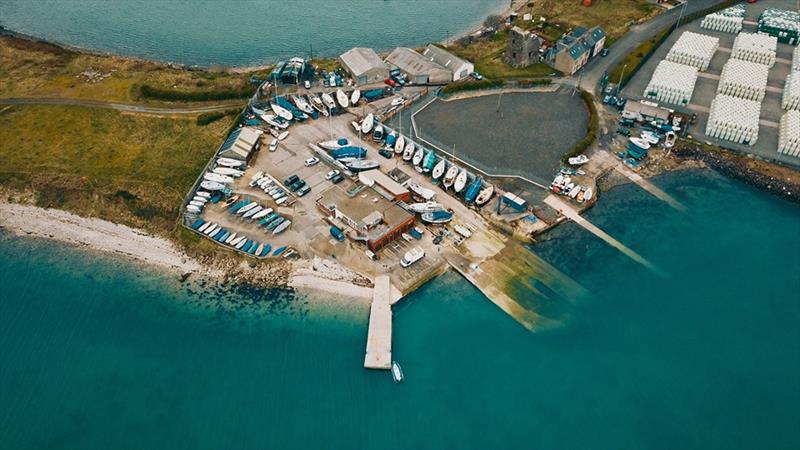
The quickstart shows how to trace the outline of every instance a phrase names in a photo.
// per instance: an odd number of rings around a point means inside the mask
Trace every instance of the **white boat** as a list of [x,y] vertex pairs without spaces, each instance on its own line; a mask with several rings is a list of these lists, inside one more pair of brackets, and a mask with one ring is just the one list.
[[343,108],[348,108],[349,106],[349,101],[348,96],[341,90],[343,89],[337,89],[336,94],[336,98],[338,102],[341,106]]
[[225,189],[225,185],[221,183],[206,180],[206,181],[201,182],[200,186],[205,189],[211,191],[217,191]]
[[664,143],[666,149],[672,148],[676,142],[677,136],[675,132],[671,131],[670,131],[665,134],[665,145]]
[[436,210],[443,209],[442,205],[436,202],[431,201],[431,202],[416,203],[408,204],[406,205],[406,209],[421,214],[427,212],[435,211]]
[[490,184],[481,191],[475,201],[476,206],[481,206],[489,201],[494,193],[494,186]]
[[245,213],[242,217],[245,219],[251,218],[254,215],[264,209],[259,205],[256,206]]
[[255,220],[260,219],[272,213],[274,209],[270,208],[265,208],[260,211],[252,216],[252,219]]
[[584,201],[590,201],[593,196],[593,189],[592,187],[588,187],[584,193]]
[[436,194],[434,190],[426,188],[412,180],[408,180],[405,184],[407,188],[419,196],[423,198],[426,202],[434,199]]
[[329,112],[328,110],[324,105],[318,98],[314,96],[312,99],[311,106],[317,111],[324,116],[327,117],[329,116]]
[[419,166],[424,156],[424,152],[422,148],[423,147],[418,147],[412,158],[412,162],[415,166]]
[[271,108],[278,116],[287,121],[292,120],[293,114],[287,109],[275,103],[271,103]]
[[332,96],[328,93],[322,93],[321,97],[326,107],[330,109],[334,109],[336,106],[336,104]]
[[208,222],[205,223],[199,227],[197,231],[202,233],[212,225],[212,223]]
[[262,115],[266,114],[266,111],[258,108],[254,106],[250,105],[250,108],[254,114],[258,115]]
[[240,249],[246,244],[247,240],[244,236],[241,241],[237,244],[235,246],[236,249]]
[[456,193],[460,193],[466,186],[468,178],[466,169],[461,169],[461,170],[456,178],[453,186]]
[[441,159],[436,165],[433,169],[432,172],[432,178],[435,180],[439,180],[437,179],[441,178],[445,171],[446,167],[446,163],[444,159]]
[[652,145],[657,145],[660,141],[660,137],[654,133],[646,130],[645,130],[641,132],[640,137],[647,142]]
[[408,141],[406,145],[403,152],[402,158],[404,161],[408,161],[412,160],[414,153],[415,147],[413,143],[413,142]]
[[193,213],[199,213],[201,212],[201,208],[195,205],[188,205],[186,208],[187,211]]
[[258,256],[260,256],[265,244],[263,243],[261,243],[253,253],[253,255]]
[[219,226],[217,224],[213,224],[207,228],[203,233],[206,235],[210,235],[212,232],[216,232],[218,230]]
[[374,122],[374,117],[373,113],[369,113],[362,122],[361,125],[361,129],[362,133],[366,134],[370,132],[372,129]]
[[422,259],[425,255],[424,250],[420,247],[414,247],[414,248],[405,253],[400,262],[401,266],[406,268],[410,266],[416,262]]
[[237,245],[241,243],[246,241],[246,236],[241,236],[239,237],[234,239],[229,242],[230,245],[235,247]]
[[193,200],[189,202],[189,206],[195,206],[199,208],[201,208],[204,206],[204,202],[196,201],[197,200]]
[[352,94],[350,99],[350,103],[354,106],[358,103],[361,97],[361,93],[359,89],[355,89]]
[[302,111],[308,114],[313,114],[313,109],[305,99],[301,96],[296,95],[292,97],[292,102]]
[[281,141],[285,140],[288,137],[289,133],[288,131],[283,131],[285,132],[280,133],[277,137],[278,140]]
[[318,144],[321,148],[331,151],[339,149],[343,147],[351,146],[351,142],[345,138],[341,138],[333,140],[325,141]]
[[234,233],[229,236],[229,237],[225,239],[224,243],[229,244],[233,241],[237,239],[237,233],[234,232]]
[[351,125],[356,133],[360,133],[361,131],[361,125],[359,122],[355,121],[351,121]]
[[206,198],[210,198],[211,196],[212,195],[208,192],[202,191],[198,191],[195,193],[198,197],[199,196]]
[[231,183],[235,180],[231,177],[224,175],[217,174],[212,172],[208,172],[203,175],[203,177],[205,180],[224,184]]
[[459,168],[455,165],[451,165],[448,169],[444,176],[443,182],[444,188],[449,188],[453,185],[456,178],[459,172]]
[[472,231],[465,227],[465,226],[458,224],[454,224],[454,229],[457,233],[465,238],[468,238],[472,236]]
[[395,140],[394,150],[396,154],[399,154],[403,152],[405,147],[405,139],[403,135],[399,135],[396,141]]
[[230,167],[226,167],[217,167],[212,170],[212,172],[218,174],[231,176],[237,178],[242,176],[245,172]]
[[265,114],[260,116],[261,120],[272,126],[280,128],[287,127],[288,127],[288,123],[286,122],[281,122],[277,120],[276,121],[276,116],[268,114]]
[[349,162],[345,165],[351,170],[357,172],[370,170],[378,168],[380,165],[379,161],[364,159],[358,159]]
[[245,162],[240,160],[230,158],[222,157],[217,159],[217,164],[223,166],[230,167],[234,168],[244,166]]
[[280,197],[274,202],[278,205],[281,205],[288,201],[288,197],[286,195],[284,195]]
[[589,161],[589,158],[585,155],[582,154],[575,157],[568,158],[568,163],[571,165],[580,165],[584,164]]
[[317,96],[313,95],[310,96],[312,104],[313,105],[323,106],[324,104],[321,99]]
[[630,137],[632,138],[629,138],[630,143],[642,149],[647,150],[650,148],[650,144],[646,141],[643,139],[634,137]]
[[393,379],[395,383],[399,383],[403,381],[404,380],[404,376],[402,370],[400,366],[397,362],[393,361],[392,364],[391,371]]
[[273,230],[272,235],[276,235],[282,232],[288,228],[291,224],[291,220],[286,220],[279,225]]
[[235,215],[241,215],[250,210],[251,209],[255,208],[258,204],[258,203],[254,201],[244,206],[235,212]]
[[198,201],[204,204],[209,200],[209,199],[203,196],[202,196],[197,195],[192,198],[193,201]]
[[255,181],[260,179],[264,176],[264,172],[260,170],[259,170],[252,176],[251,177],[251,181]]
[[569,191],[568,195],[570,198],[575,199],[580,192],[581,191],[581,187],[580,185],[576,185]]

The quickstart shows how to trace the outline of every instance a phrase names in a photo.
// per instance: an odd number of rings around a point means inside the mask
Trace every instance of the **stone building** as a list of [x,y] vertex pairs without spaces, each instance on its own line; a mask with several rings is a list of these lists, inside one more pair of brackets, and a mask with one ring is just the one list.
[[539,49],[541,45],[541,38],[532,33],[517,26],[513,26],[510,30],[506,49],[503,58],[504,62],[516,68],[523,68],[531,65],[535,63],[539,60]]

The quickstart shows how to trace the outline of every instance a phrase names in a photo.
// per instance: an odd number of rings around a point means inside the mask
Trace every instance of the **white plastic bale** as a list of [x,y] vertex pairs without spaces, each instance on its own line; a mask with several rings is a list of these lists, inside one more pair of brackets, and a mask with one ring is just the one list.
[[672,46],[665,59],[669,61],[692,66],[697,68],[702,71],[707,69],[715,53],[719,47],[719,38],[697,33],[686,31],[679,38]]
[[800,45],[799,45],[794,49],[793,54],[792,71],[800,71]]
[[763,64],[771,67],[776,63],[777,38],[764,34],[742,32],[736,37],[731,54],[732,58]]
[[760,113],[761,106],[760,102],[720,94],[712,101],[710,114],[706,129],[706,135],[716,138],[754,145],[758,137]]
[[751,100],[762,101],[766,93],[769,70],[767,66],[761,64],[730,58],[723,68],[717,92],[721,94],[729,95]]
[[701,27],[703,28],[721,32],[732,33],[736,34],[742,30],[743,24],[743,17],[730,16],[719,13],[713,13],[706,16],[701,22]]
[[665,60],[660,62],[653,74],[649,83],[645,89],[644,94],[646,98],[653,99],[661,102],[670,103],[678,105],[685,105],[690,102],[696,83],[698,71],[696,67],[689,66]]
[[800,156],[800,111],[793,110],[785,113],[781,119],[780,124],[779,141],[778,152],[784,154],[795,156]]
[[800,110],[800,72],[792,72],[787,77],[782,98],[782,108],[786,110]]

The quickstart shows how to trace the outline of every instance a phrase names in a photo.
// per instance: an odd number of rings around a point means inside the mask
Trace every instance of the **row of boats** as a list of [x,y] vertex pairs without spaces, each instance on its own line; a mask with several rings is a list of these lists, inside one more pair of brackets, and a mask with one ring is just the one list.
[[333,94],[325,92],[318,94],[297,94],[289,96],[274,96],[268,105],[269,111],[266,105],[261,108],[251,104],[250,108],[253,113],[270,125],[279,129],[286,129],[292,121],[303,121],[310,117],[316,119],[321,115],[326,117],[335,113],[336,110],[343,109],[356,105],[361,100],[361,92],[357,89],[348,95],[342,89],[338,89]]
[[286,246],[279,247],[273,250],[272,245],[268,243],[264,243],[250,239],[246,236],[242,235],[238,235],[234,232],[232,233],[216,223],[207,222],[202,219],[197,219],[189,226],[194,230],[205,235],[214,240],[222,244],[228,245],[232,248],[257,257],[267,257],[272,251],[272,256],[279,256],[287,250]]
[[551,191],[557,194],[566,196],[580,204],[581,204],[592,199],[594,194],[592,186],[583,186],[574,182],[568,174],[559,173],[554,179],[550,186]]
[[275,201],[276,205],[285,205],[289,200],[289,194],[271,175],[266,174],[262,171],[259,171],[252,176],[249,185],[251,187],[257,187],[272,198]]
[[245,221],[256,222],[259,226],[263,226],[267,232],[273,235],[277,235],[288,229],[292,222],[275,211],[271,208],[260,205],[258,202],[244,199],[240,200],[238,196],[234,196],[225,203],[230,214]]
[[200,184],[200,188],[209,191],[224,191],[227,186],[243,175],[246,168],[245,162],[234,158],[221,157],[216,160],[214,168],[203,174],[203,179]]

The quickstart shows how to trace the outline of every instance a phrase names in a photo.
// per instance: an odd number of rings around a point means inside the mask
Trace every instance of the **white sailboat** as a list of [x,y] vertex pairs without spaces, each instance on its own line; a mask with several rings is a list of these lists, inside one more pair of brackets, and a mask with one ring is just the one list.
[[405,139],[403,135],[399,135],[399,136],[395,143],[394,150],[396,154],[399,154],[403,152],[405,147]]
[[204,180],[225,184],[231,183],[235,180],[233,178],[225,175],[222,175],[211,172],[208,172],[203,175]]
[[432,176],[433,180],[437,180],[442,177],[446,169],[446,163],[444,159],[441,159],[436,165],[433,169],[432,172]]
[[490,184],[482,190],[479,194],[475,201],[476,205],[481,206],[489,201],[494,193],[494,186]]
[[583,197],[585,201],[588,201],[592,199],[593,195],[593,189],[592,187],[588,187],[584,193],[584,195]]
[[365,134],[369,133],[372,129],[374,122],[374,117],[373,113],[369,113],[364,119],[361,124],[361,132]]
[[467,180],[468,178],[466,169],[461,169],[454,183],[454,189],[456,193],[460,193],[466,186]]
[[240,167],[244,165],[246,163],[243,161],[230,158],[222,157],[217,159],[217,164],[228,167]]
[[200,207],[193,205],[188,205],[186,208],[186,210],[192,213],[200,213],[201,209]]
[[287,109],[275,103],[271,103],[271,108],[277,115],[285,120],[289,121],[293,119],[293,114]]
[[298,95],[292,97],[293,103],[302,111],[308,114],[313,114],[313,109],[309,103],[302,97]]
[[412,162],[415,166],[419,166],[422,161],[424,154],[422,147],[418,147],[412,158]]
[[422,198],[427,202],[433,200],[436,194],[434,190],[426,188],[414,181],[410,180],[405,183],[407,188]]
[[334,109],[336,106],[336,104],[332,96],[328,93],[322,93],[321,98],[322,96],[322,100],[326,106],[330,109]]
[[413,142],[410,141],[406,143],[406,144],[402,157],[404,161],[409,161],[413,158],[415,146],[414,146]]
[[217,191],[225,189],[225,185],[224,184],[212,181],[204,180],[206,181],[201,182],[201,187],[209,191]]
[[350,103],[354,106],[358,103],[361,97],[361,93],[359,89],[355,89],[352,94],[350,99]]
[[345,147],[350,146],[351,142],[347,139],[342,137],[342,138],[326,141],[319,143],[319,146],[326,150],[336,150]]
[[415,203],[406,205],[406,209],[420,214],[437,210],[443,209],[442,205],[436,202],[430,201],[431,202]]
[[275,115],[267,114],[259,116],[260,118],[270,125],[279,128],[283,129],[288,128],[289,124],[288,122],[281,122],[277,120]]
[[223,167],[216,167],[211,171],[218,174],[231,176],[235,178],[241,177],[245,172],[232,168],[228,167],[221,166]]
[[449,188],[453,185],[456,178],[459,172],[459,168],[453,164],[449,168],[445,174],[443,181],[444,188]]
[[349,101],[348,96],[341,90],[343,89],[337,89],[336,93],[336,97],[339,104],[340,104],[342,108],[346,108],[349,107]]

